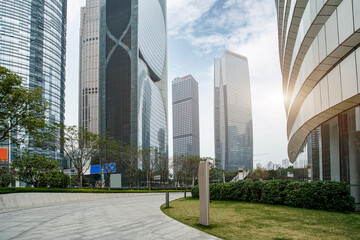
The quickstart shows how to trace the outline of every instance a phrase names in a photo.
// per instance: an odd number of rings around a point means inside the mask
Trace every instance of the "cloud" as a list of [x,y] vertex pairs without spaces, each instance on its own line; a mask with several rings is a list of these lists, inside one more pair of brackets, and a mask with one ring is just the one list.
[[[217,0],[198,10],[197,14],[192,15],[190,10],[185,16],[191,15],[189,19],[181,19],[179,12],[175,20],[171,20],[174,16],[175,8],[168,12],[169,17],[168,22],[172,21],[171,31],[177,33],[176,38],[186,41],[195,51],[199,55],[211,56],[226,49],[239,53],[247,57],[249,61],[249,70],[250,74],[253,112],[254,146],[254,154],[267,152],[266,159],[261,159],[263,164],[267,161],[279,162],[286,157],[286,120],[281,87],[281,77],[278,54],[276,9],[274,1],[264,0]],[[208,148],[213,148],[213,142],[207,140],[212,138],[205,129],[213,129],[206,120],[212,117],[207,111],[199,122],[206,127],[201,129],[201,142],[205,140]],[[212,96],[200,92],[200,105],[200,112],[202,107],[209,109]],[[181,5],[186,8],[198,1],[168,1]],[[212,92],[212,83],[203,83],[201,91],[205,90]],[[212,152],[203,148],[205,144],[201,143],[201,152]],[[208,69],[212,79],[213,72]],[[205,99],[205,104],[201,103]]]
[[218,48],[232,47],[234,45],[241,45],[253,40],[269,30],[269,25],[276,23],[275,13],[275,6],[273,2],[266,0],[229,0],[227,1],[219,1],[210,8],[208,13],[202,13],[202,17],[198,17],[196,20],[192,20],[191,24],[186,24],[181,26],[183,34],[179,36],[189,41],[192,45],[203,49],[206,53]]
[[181,34],[180,31],[186,26],[194,22],[203,16],[204,13],[208,12],[213,5],[217,0],[195,0],[197,1],[189,0],[172,0],[167,2],[167,12],[169,17],[168,20],[168,31],[169,35],[176,35]]

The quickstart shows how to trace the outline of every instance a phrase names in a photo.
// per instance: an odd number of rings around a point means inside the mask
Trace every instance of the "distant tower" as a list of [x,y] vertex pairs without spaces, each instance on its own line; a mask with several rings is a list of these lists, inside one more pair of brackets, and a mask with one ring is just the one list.
[[251,97],[248,64],[247,58],[238,54],[226,50],[221,58],[216,58],[214,64],[214,94],[215,150],[215,156],[218,161],[217,167],[229,171],[238,170],[238,168],[253,169],[253,143],[252,120],[252,116]]
[[183,77],[174,79],[172,82],[172,95],[173,117],[173,152],[174,156],[183,154],[188,155],[200,155],[199,146],[199,119],[198,82],[190,75],[188,75]]
[[86,0],[86,6],[81,8],[80,43],[80,47],[79,80],[79,126],[90,132],[98,134],[99,132],[99,115],[98,117],[99,109],[99,42],[100,4],[100,0]]

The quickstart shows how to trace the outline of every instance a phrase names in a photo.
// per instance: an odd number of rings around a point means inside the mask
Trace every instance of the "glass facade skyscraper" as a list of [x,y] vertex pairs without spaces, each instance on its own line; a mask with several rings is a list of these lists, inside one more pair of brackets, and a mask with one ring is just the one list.
[[[46,116],[49,121],[64,124],[65,99],[65,56],[66,34],[66,18],[67,0],[26,0],[22,1],[14,0],[0,0],[0,65],[9,69],[23,78],[23,84],[29,88],[34,88],[41,87],[43,90],[43,97],[50,103],[50,107],[46,112]],[[62,159],[62,153],[58,150],[53,151],[49,150],[36,149],[30,146],[29,150],[60,160]]]
[[238,168],[253,169],[253,142],[251,98],[249,72],[247,58],[238,54],[226,50],[222,57],[215,59],[214,66],[214,111],[215,133],[215,158],[218,160],[217,167],[228,171],[238,170]]
[[199,142],[199,105],[198,82],[190,75],[188,75],[183,77],[174,79],[172,82],[172,96],[173,118],[173,156],[184,154],[185,155],[200,155]]
[[167,41],[166,18],[166,0],[161,0],[100,0],[100,38],[99,53],[99,121],[100,133],[111,137],[119,141],[132,144],[137,146],[154,147],[160,152],[167,155],[168,150],[167,127]]
[[275,0],[278,16],[279,52],[283,83],[284,100],[287,117],[288,153],[290,161],[294,164],[294,178],[300,181],[319,180],[327,180],[344,181],[350,184],[351,193],[357,204],[357,210],[360,210],[360,50],[360,40],[359,36],[360,26],[360,1],[355,0],[329,1]]

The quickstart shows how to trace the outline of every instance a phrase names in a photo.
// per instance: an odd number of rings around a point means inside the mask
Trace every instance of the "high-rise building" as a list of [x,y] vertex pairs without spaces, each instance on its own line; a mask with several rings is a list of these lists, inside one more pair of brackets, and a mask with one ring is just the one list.
[[288,168],[290,165],[290,163],[288,159],[283,159],[282,162],[281,167],[284,168]]
[[[43,97],[51,105],[46,112],[47,121],[64,124],[65,98],[65,66],[66,18],[67,0],[30,0],[26,1],[10,0],[5,1],[0,1],[0,65],[9,69],[18,75],[23,78],[23,85],[29,88],[34,88],[41,87],[43,90]],[[30,145],[25,148],[33,152],[40,154],[44,154],[54,159],[61,160],[63,155],[60,150],[43,150],[39,148],[35,148]]]
[[185,155],[200,155],[199,144],[199,107],[198,84],[196,80],[190,75],[179,78],[175,78],[172,82],[172,96],[173,118],[173,156],[184,154]]
[[262,167],[261,163],[256,163],[256,168],[262,168]]
[[100,25],[100,0],[86,0],[86,6],[81,8],[80,33],[80,47],[79,80],[79,126],[90,132],[98,134],[99,132],[99,54],[100,32],[99,33]]
[[167,41],[166,18],[166,0],[141,0],[135,1],[101,0],[100,5],[100,21],[99,82],[100,104],[99,109],[100,133],[112,137],[116,140],[141,146],[157,148],[160,152],[167,153]]
[[294,165],[294,179],[301,180],[327,180],[344,181],[349,183],[352,196],[354,196],[357,204],[357,209],[360,210],[360,71],[360,40],[359,36],[360,26],[360,0],[327,1],[275,0],[278,17],[279,49],[280,63],[281,67],[285,108],[287,117],[288,153],[289,159]]
[[253,169],[253,143],[252,120],[252,116],[251,97],[248,64],[247,58],[238,54],[226,50],[221,58],[216,58],[214,64],[214,93],[215,151],[215,157],[218,161],[217,167],[229,171],[238,170],[238,168]]
[[155,147],[162,152],[167,152],[167,56],[166,17],[166,0],[160,0],[118,1],[114,0],[86,0],[86,6],[81,9],[80,44],[80,52],[79,125],[89,131],[109,136],[119,141],[139,146]]
[[[99,133],[118,141],[140,147],[151,147],[167,157],[168,151],[167,107],[167,37],[166,0],[100,0],[99,38],[99,84],[98,88],[99,104]],[[89,36],[96,45],[96,34]],[[124,176],[127,172],[120,167],[120,173]],[[122,184],[127,185],[127,178],[123,177]],[[89,86],[92,95],[93,86]],[[96,93],[94,84],[94,95]]]

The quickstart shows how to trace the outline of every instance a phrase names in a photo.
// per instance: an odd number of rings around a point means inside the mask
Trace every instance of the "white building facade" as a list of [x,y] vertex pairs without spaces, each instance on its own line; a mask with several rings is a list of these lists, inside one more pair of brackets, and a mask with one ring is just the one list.
[[99,62],[99,42],[100,34],[99,36],[100,18],[100,0],[86,0],[86,6],[81,8],[80,31],[79,77],[79,125],[86,130],[96,134],[99,133]]
[[351,194],[355,197],[358,209],[360,209],[360,89],[360,49],[358,49],[360,42],[360,0],[331,0],[325,1],[291,0],[275,0],[278,16],[279,54],[282,73],[284,100],[287,118],[288,151],[289,159],[294,165],[294,179],[302,181],[315,180],[327,180],[344,181],[350,184]]

